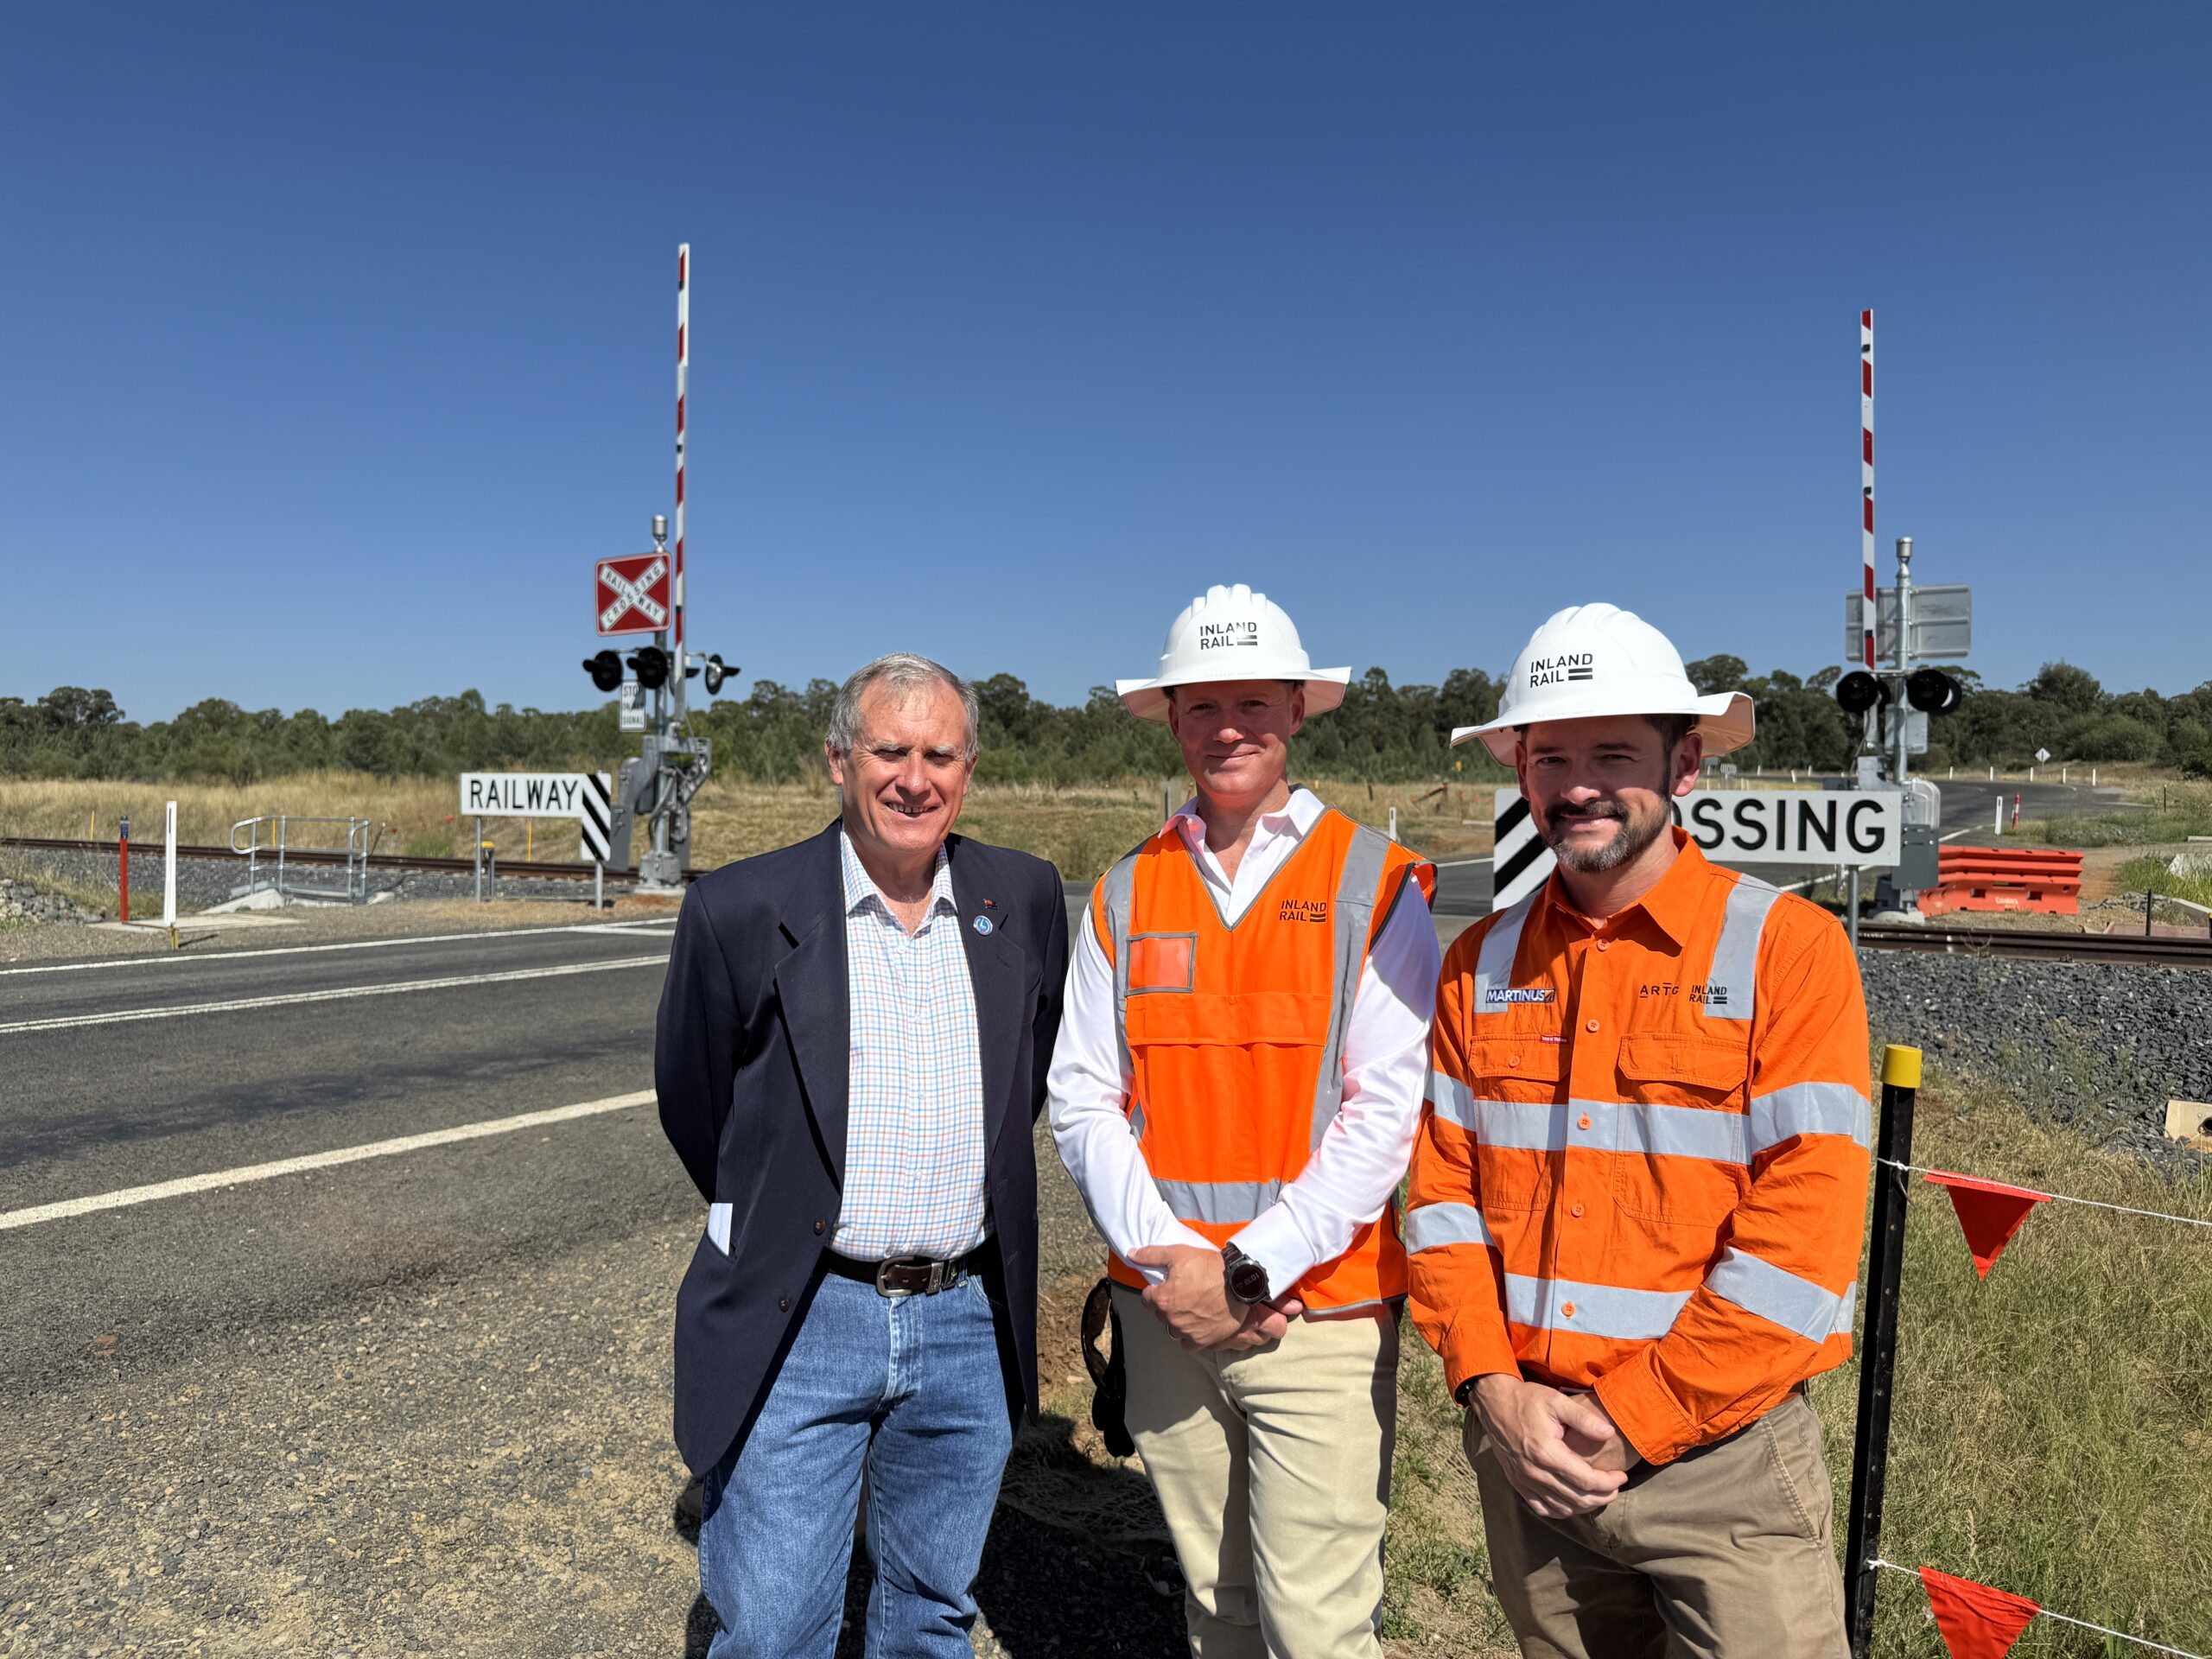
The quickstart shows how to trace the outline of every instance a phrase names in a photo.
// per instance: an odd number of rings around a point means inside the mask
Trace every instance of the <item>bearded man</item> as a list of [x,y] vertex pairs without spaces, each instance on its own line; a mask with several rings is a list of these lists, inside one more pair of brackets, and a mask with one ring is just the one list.
[[1463,1406],[1497,1591],[1525,1655],[1555,1659],[1673,1655],[1735,1659],[1845,1654],[1844,1605],[1820,1430],[1805,1384],[1848,1358],[1869,1171],[1869,1043],[1857,963],[1835,918],[1805,900],[1710,863],[1670,819],[1670,800],[1694,789],[1703,758],[1749,743],[1755,729],[1748,696],[1699,695],[1662,633],[1612,605],[1564,609],[1539,629],[1515,664],[1498,719],[1465,731],[1511,767],[1557,868],[1540,890],[1470,928],[1446,954],[1432,1038],[1433,1077],[1413,1160],[1407,1227],[1413,1313]]

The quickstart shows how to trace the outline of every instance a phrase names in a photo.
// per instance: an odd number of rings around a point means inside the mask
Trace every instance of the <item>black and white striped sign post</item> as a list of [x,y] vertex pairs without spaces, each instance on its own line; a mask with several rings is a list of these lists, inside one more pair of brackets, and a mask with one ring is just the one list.
[[1557,861],[1538,836],[1528,804],[1517,788],[1506,787],[1497,791],[1494,823],[1493,879],[1492,910],[1501,910],[1533,893],[1548,876]]

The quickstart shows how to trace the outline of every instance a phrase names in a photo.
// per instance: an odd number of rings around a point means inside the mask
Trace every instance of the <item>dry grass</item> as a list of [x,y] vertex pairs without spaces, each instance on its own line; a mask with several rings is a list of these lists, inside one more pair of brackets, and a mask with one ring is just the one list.
[[[0,836],[111,840],[126,815],[141,846],[160,841],[166,801],[179,803],[179,841],[189,844],[228,845],[234,824],[258,816],[372,820],[374,851],[418,855],[467,855],[474,822],[456,816],[456,784],[443,779],[384,779],[361,773],[319,772],[270,779],[251,785],[11,780],[0,784]],[[1160,824],[1164,802],[1179,803],[1188,792],[1182,781],[1141,780],[1117,786],[1052,789],[1037,785],[984,786],[970,791],[961,822],[962,833],[1047,857],[1071,880],[1089,880]],[[694,861],[706,868],[788,844],[823,827],[837,812],[835,791],[823,778],[785,785],[711,780],[694,802]],[[1452,858],[1488,850],[1491,810],[1490,785],[1367,785],[1321,780],[1313,785],[1324,798],[1364,822],[1386,829],[1395,806],[1402,839],[1432,857]],[[485,819],[485,835],[501,859],[574,860],[580,855],[575,831],[566,819]],[[292,823],[287,830],[291,846],[343,847],[344,825]]]

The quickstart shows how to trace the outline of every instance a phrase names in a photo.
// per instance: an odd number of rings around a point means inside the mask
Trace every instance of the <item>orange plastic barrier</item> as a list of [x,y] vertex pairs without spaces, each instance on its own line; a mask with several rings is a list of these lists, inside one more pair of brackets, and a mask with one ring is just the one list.
[[2067,915],[2077,914],[2082,867],[2082,855],[2075,851],[1944,846],[1940,849],[1938,887],[1919,893],[1917,903],[1922,912],[1933,917],[1955,911],[2030,911]]

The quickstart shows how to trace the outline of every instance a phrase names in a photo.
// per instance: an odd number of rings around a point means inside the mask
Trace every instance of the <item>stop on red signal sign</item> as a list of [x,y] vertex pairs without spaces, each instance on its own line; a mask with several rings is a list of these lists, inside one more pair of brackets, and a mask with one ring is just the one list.
[[599,560],[595,565],[594,606],[597,634],[603,636],[657,632],[671,626],[671,572],[667,555],[657,552]]

